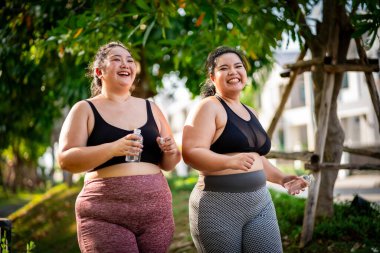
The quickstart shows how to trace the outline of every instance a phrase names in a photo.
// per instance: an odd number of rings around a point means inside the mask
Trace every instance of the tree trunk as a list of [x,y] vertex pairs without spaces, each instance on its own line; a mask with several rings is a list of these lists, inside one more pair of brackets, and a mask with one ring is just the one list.
[[[333,98],[331,106],[327,136],[325,147],[324,157],[323,162],[332,162],[339,163],[341,158],[343,147],[344,137],[344,133],[339,121],[337,114],[336,99]],[[332,217],[334,213],[333,204],[333,193],[334,187],[338,172],[337,170],[321,170],[321,185],[318,198],[318,203],[316,213],[316,217]],[[338,84],[336,81],[334,89]]]
[[66,171],[62,171],[63,179],[63,180],[70,188],[73,184],[73,174],[70,172]]
[[[301,33],[309,47],[312,54],[312,59],[323,59],[326,57],[332,57],[332,65],[345,62],[352,31],[344,6],[338,0],[323,0],[322,23],[317,22],[317,29],[315,37],[311,32],[306,24],[301,28]],[[343,147],[344,137],[344,133],[341,127],[337,114],[337,100],[341,85],[343,73],[336,73],[334,79],[334,84],[329,115],[329,120],[323,158],[323,162],[340,162]],[[335,182],[337,175],[337,170],[332,171],[322,171],[321,176],[321,185],[318,197],[316,215],[317,217],[333,215],[333,191]],[[324,81],[325,70],[322,65],[316,65],[312,73],[315,103],[314,108],[317,124],[319,126],[319,113],[323,91],[329,83]],[[293,3],[293,9],[297,9],[297,6]]]
[[40,183],[39,180],[36,169],[37,165],[33,160],[29,161],[24,158],[21,153],[21,152],[19,147],[17,143],[12,149],[14,158],[9,167],[10,173],[12,179],[10,183],[10,187],[13,193],[16,193],[19,189],[23,189],[34,190],[36,186]]
[[4,162],[3,157],[0,156],[0,184],[3,192],[6,197],[7,195],[7,190],[6,185],[4,181],[5,176],[3,172],[5,171],[5,160]]
[[142,46],[140,49],[140,59],[139,63],[140,71],[136,79],[132,93],[134,96],[142,98],[146,98],[151,97],[155,95],[152,91],[150,87],[150,81],[149,77],[148,68],[149,67],[146,61],[145,52],[145,48]]
[[14,175],[13,180],[11,183],[11,189],[13,193],[16,193],[19,188],[22,188],[22,184],[23,174],[21,169],[19,168],[23,168],[23,166],[21,158],[18,149],[17,151],[15,147],[13,150],[14,157],[13,160],[11,164],[10,170],[12,171],[11,174]]
[[[318,55],[319,57],[330,56],[332,57],[332,64],[339,64],[345,62],[351,38],[352,28],[348,20],[344,6],[342,6],[334,0],[332,4],[331,1],[328,6],[324,6],[324,8],[331,8],[330,13],[332,16],[328,18],[324,18],[324,22],[323,26],[330,28],[326,43],[326,55]],[[330,110],[329,120],[326,141],[323,162],[329,162],[340,163],[343,148],[344,138],[344,133],[339,120],[337,112],[337,101],[344,73],[335,73],[334,86]],[[332,217],[334,213],[333,204],[333,195],[334,185],[338,174],[338,170],[323,170],[321,173],[321,185],[318,198],[318,203],[316,213],[316,217],[324,217],[322,216]],[[312,79],[318,82],[315,85],[315,110],[318,122],[318,115],[321,96],[321,91],[320,87],[324,86],[319,82],[321,78],[315,77]],[[314,75],[319,75],[323,76],[322,73],[315,72]],[[315,52],[314,57],[316,56],[317,52]],[[321,50],[321,53],[325,50]]]

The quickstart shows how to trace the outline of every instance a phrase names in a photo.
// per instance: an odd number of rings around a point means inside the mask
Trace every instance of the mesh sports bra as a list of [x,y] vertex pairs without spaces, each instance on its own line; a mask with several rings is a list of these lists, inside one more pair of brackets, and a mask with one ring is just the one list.
[[243,152],[255,152],[261,155],[267,154],[270,150],[271,146],[271,142],[267,134],[253,113],[243,103],[243,105],[250,114],[250,119],[248,122],[240,117],[228,106],[224,100],[217,96],[216,97],[221,103],[225,109],[227,114],[227,120],[226,125],[222,133],[216,141],[210,146],[210,150],[214,152],[222,154],[226,153]]
[[[147,121],[140,129],[144,139],[143,142],[144,147],[141,156],[141,162],[145,162],[154,164],[158,165],[162,158],[162,153],[156,141],[156,139],[160,134],[152,113],[150,102],[146,99],[147,117]],[[87,141],[87,146],[94,146],[115,141],[129,134],[133,133],[133,131],[127,130],[122,129],[114,126],[106,122],[99,113],[96,108],[90,100],[84,100],[88,102],[92,109],[95,118],[94,127]],[[109,166],[122,163],[125,163],[125,156],[118,156],[114,157],[92,170],[93,171]]]

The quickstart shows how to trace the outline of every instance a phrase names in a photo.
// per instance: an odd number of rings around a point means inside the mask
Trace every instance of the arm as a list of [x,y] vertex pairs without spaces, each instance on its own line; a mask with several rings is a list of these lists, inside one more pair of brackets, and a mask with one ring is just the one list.
[[183,157],[185,162],[192,167],[200,171],[218,171],[227,169],[248,170],[254,162],[254,158],[252,154],[247,153],[243,153],[232,156],[225,155],[216,153],[211,151],[210,148],[216,132],[218,128],[225,127],[217,121],[217,116],[220,111],[218,104],[207,98],[202,100],[200,104],[192,114],[188,118],[184,128],[182,144]]
[[174,169],[176,165],[180,161],[181,157],[181,153],[179,152],[178,147],[174,139],[169,125],[165,117],[161,111],[155,103],[151,103],[155,119],[159,128],[161,137],[164,137],[165,142],[161,144],[160,137],[157,137],[156,141],[163,152],[163,158],[160,164],[160,168],[166,171],[170,171]]
[[89,130],[88,123],[92,112],[89,106],[86,102],[82,101],[74,105],[64,122],[60,133],[57,159],[59,164],[62,169],[74,173],[78,173],[87,171],[105,162],[114,156],[118,156],[130,154],[134,154],[128,152],[137,152],[142,149],[137,142],[132,141],[134,135],[128,135],[114,142],[102,144],[101,145],[86,147],[89,134]]
[[268,181],[284,186],[284,180],[286,180],[287,175],[286,175],[276,167],[269,162],[268,159],[263,156],[261,156],[264,170],[265,173]]

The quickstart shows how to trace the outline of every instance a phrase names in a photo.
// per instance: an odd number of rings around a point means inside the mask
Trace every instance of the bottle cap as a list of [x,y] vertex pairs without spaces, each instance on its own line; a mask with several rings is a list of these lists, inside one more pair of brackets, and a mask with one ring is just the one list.
[[308,174],[310,175],[304,175],[301,177],[309,183],[309,184],[314,181],[314,178],[312,174]]

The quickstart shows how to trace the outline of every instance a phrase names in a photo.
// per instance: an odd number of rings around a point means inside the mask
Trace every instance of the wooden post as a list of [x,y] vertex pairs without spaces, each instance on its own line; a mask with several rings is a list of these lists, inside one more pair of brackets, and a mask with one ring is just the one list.
[[[318,162],[323,163],[323,157],[327,133],[330,110],[333,91],[334,85],[334,79],[335,75],[331,73],[326,73],[325,76],[324,86],[319,113],[319,120],[317,128],[316,138],[315,153],[320,158]],[[319,170],[312,173],[315,179],[309,188],[308,197],[305,207],[304,214],[303,225],[299,247],[303,248],[312,238],[314,227],[316,212],[318,198],[321,178],[321,171]]]
[[[275,128],[282,113],[293,86],[294,83],[299,71],[299,68],[297,68],[293,70],[292,69],[289,82],[286,87],[282,96],[280,103],[275,114],[269,127],[267,133],[270,139],[272,138]],[[305,57],[307,49],[307,47],[305,47],[301,52],[297,59],[297,62],[301,60]]]
[[376,170],[380,171],[380,163],[378,164],[372,164],[368,163],[364,164],[355,164],[351,163],[349,164],[329,163],[323,163],[315,164],[311,163],[309,164],[305,164],[305,169],[313,170],[317,171],[318,170],[338,170],[342,169],[351,170]]
[[347,152],[353,154],[364,156],[371,157],[375,158],[380,159],[380,147],[376,148],[377,147],[367,148],[352,148],[344,146],[343,149],[344,152]]
[[[379,131],[380,133],[380,101],[378,93],[376,87],[374,79],[372,73],[366,72],[364,73],[366,78],[367,84],[371,98],[378,121]],[[369,64],[365,51],[362,46],[359,38],[355,38],[356,45],[360,59],[363,65],[364,64]]]

